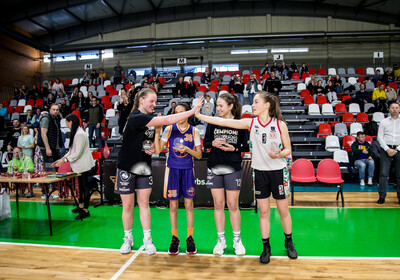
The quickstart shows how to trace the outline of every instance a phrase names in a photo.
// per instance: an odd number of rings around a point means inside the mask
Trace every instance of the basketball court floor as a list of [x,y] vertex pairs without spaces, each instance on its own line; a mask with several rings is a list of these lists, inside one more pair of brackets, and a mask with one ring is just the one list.
[[322,192],[309,188],[296,188],[295,205],[290,208],[293,224],[293,239],[300,258],[296,260],[288,260],[284,246],[284,238],[278,213],[274,202],[271,211],[271,237],[272,257],[270,265],[259,264],[258,257],[262,250],[258,221],[258,216],[253,209],[242,209],[242,239],[247,251],[245,257],[235,257],[232,245],[232,230],[229,223],[229,214],[226,210],[226,225],[227,249],[222,257],[213,256],[212,251],[216,241],[216,232],[212,209],[195,209],[195,220],[194,237],[198,251],[196,256],[185,255],[186,221],[184,208],[178,210],[178,234],[181,241],[180,255],[170,257],[167,253],[171,238],[168,209],[151,208],[153,241],[158,251],[156,255],[149,256],[144,253],[138,207],[134,209],[134,244],[132,253],[123,256],[119,252],[123,235],[120,206],[103,206],[96,208],[90,207],[91,217],[82,221],[74,221],[75,215],[69,211],[74,208],[71,202],[51,202],[53,236],[49,235],[46,207],[39,194],[33,200],[23,199],[20,203],[20,218],[15,217],[16,205],[11,194],[12,218],[0,222],[0,279],[191,279],[386,279],[400,279],[400,208],[394,191],[390,185],[386,202],[383,206],[376,204],[377,197],[376,186],[361,188],[357,185],[346,184],[344,196],[346,204],[344,209],[336,200],[336,193],[326,189]]

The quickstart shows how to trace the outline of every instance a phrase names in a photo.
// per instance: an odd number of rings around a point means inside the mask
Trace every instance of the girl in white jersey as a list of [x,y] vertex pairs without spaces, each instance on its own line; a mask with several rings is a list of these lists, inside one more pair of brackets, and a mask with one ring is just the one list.
[[286,124],[283,119],[280,111],[278,98],[271,94],[261,91],[254,96],[254,100],[252,105],[253,113],[256,117],[252,119],[242,119],[238,120],[213,117],[201,115],[199,109],[196,113],[196,117],[203,121],[213,124],[223,126],[239,129],[246,129],[250,130],[250,139],[252,146],[252,167],[255,173],[255,195],[258,204],[260,215],[259,221],[261,234],[263,245],[263,251],[259,259],[261,263],[270,263],[271,249],[269,242],[270,226],[269,218],[270,214],[270,198],[271,192],[276,201],[277,207],[281,218],[281,222],[285,237],[285,246],[289,258],[296,259],[298,255],[291,238],[292,228],[291,218],[288,207],[289,183],[289,177],[286,164],[285,157],[291,154],[291,147],[288,129]]

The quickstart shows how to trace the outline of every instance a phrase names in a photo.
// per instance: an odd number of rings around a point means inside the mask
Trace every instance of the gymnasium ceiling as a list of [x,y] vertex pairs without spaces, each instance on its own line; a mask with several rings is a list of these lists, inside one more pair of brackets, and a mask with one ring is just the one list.
[[[56,52],[68,43],[97,35],[151,24],[210,17],[223,17],[261,15],[269,14],[275,15],[323,17],[330,16],[334,18],[356,20],[384,24],[393,24],[400,28],[400,0],[267,0],[263,1],[251,0],[221,0],[217,1],[205,0],[88,0],[84,1],[72,0],[1,0],[0,33],[4,34],[40,50],[48,52]],[[30,36],[23,35],[26,31]]]

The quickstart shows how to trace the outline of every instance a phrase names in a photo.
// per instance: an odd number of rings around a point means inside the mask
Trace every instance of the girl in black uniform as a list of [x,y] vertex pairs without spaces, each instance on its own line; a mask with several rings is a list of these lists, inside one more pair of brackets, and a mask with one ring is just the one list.
[[[248,142],[249,134],[247,130],[239,129],[235,129],[209,124],[207,128],[204,144],[204,148],[211,148],[207,164],[208,168],[207,185],[211,190],[214,202],[214,214],[218,236],[218,241],[212,252],[216,255],[222,255],[226,246],[226,241],[224,232],[225,224],[225,216],[224,212],[225,202],[225,189],[226,191],[226,199],[230,215],[230,219],[234,234],[233,245],[236,255],[242,256],[246,253],[240,237],[240,227],[241,219],[239,209],[239,196],[241,184],[241,152],[248,152]],[[217,111],[220,117],[224,119],[241,119],[241,105],[237,96],[226,93],[220,95],[217,101]]]
[[120,251],[123,255],[130,252],[133,245],[132,229],[133,221],[133,211],[135,195],[135,190],[137,190],[137,200],[140,211],[140,218],[144,234],[143,241],[146,253],[150,255],[157,253],[152,241],[150,231],[151,218],[150,217],[149,198],[152,186],[151,160],[151,156],[154,152],[154,146],[155,126],[160,126],[169,125],[185,119],[194,114],[197,108],[201,108],[204,99],[200,98],[198,104],[192,110],[178,114],[167,116],[160,116],[154,117],[152,114],[156,106],[157,96],[153,90],[147,88],[141,90],[136,94],[134,104],[124,130],[122,146],[117,159],[117,170],[115,188],[115,193],[120,194],[123,207],[122,217],[125,234],[124,241]]

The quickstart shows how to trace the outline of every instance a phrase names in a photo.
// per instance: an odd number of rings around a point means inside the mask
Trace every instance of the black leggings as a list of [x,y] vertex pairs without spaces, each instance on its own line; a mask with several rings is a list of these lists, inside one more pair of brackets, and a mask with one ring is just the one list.
[[78,177],[79,179],[79,186],[80,196],[79,201],[80,203],[84,202],[84,209],[88,209],[90,201],[90,198],[91,184],[89,184],[89,177],[93,175],[97,170],[97,165],[95,165],[92,169],[82,173],[79,173],[82,175]]

